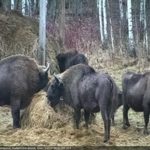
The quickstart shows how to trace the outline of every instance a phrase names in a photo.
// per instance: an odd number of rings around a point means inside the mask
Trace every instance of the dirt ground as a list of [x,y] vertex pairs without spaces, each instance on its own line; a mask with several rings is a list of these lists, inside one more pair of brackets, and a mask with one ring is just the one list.
[[80,124],[80,129],[75,129],[73,125],[67,124],[59,128],[54,128],[50,129],[43,127],[33,126],[35,127],[27,127],[23,129],[12,129],[12,119],[10,111],[10,107],[0,107],[0,146],[146,146],[150,145],[149,140],[150,136],[147,136],[143,135],[143,130],[144,124],[143,117],[142,113],[136,113],[132,111],[131,110],[129,115],[131,126],[127,130],[123,130],[122,127],[122,107],[117,111],[115,121],[116,119],[116,126],[112,127],[111,128],[111,140],[106,143],[103,142],[104,131],[103,128],[103,122],[100,115],[97,115],[96,119],[96,123],[89,126],[89,130],[86,130],[83,123]]

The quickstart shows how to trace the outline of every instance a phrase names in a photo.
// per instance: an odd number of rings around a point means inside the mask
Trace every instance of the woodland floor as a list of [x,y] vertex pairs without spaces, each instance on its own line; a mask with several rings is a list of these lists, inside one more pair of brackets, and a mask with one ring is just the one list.
[[[111,126],[111,136],[110,140],[106,143],[103,142],[104,133],[103,126],[103,122],[101,118],[101,115],[97,114],[96,119],[96,123],[89,126],[89,130],[86,130],[83,123],[80,125],[80,129],[76,129],[71,125],[69,123],[66,125],[56,129],[50,129],[43,127],[28,127],[24,129],[12,129],[12,119],[9,107],[5,106],[0,107],[0,146],[150,146],[150,135],[146,136],[143,134],[144,126],[144,122],[143,113],[137,113],[129,109],[129,120],[131,125],[128,129],[124,130],[122,128],[122,106],[117,110],[115,118],[116,126]],[[134,60],[123,63],[124,60],[117,60],[116,57],[114,62],[110,58],[105,60],[104,56],[99,57],[99,59],[95,60],[95,57],[90,55],[90,65],[95,67],[97,70],[107,72],[113,77],[120,88],[121,88],[121,75],[127,70],[131,70],[136,72],[140,72],[138,63],[134,64]],[[95,61],[98,61],[96,65]]]

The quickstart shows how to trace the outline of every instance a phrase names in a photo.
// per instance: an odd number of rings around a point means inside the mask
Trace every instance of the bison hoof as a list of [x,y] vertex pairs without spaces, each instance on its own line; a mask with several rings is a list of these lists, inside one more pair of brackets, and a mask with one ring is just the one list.
[[116,125],[113,121],[111,124],[111,126],[115,126]]
[[144,135],[149,135],[149,132],[146,130],[144,130]]
[[125,130],[128,128],[125,126],[121,127]]
[[107,142],[108,140],[109,139],[104,139],[104,142]]
[[21,126],[13,126],[13,129],[17,129],[22,127]]
[[126,126],[130,126],[130,123],[128,122],[126,122]]

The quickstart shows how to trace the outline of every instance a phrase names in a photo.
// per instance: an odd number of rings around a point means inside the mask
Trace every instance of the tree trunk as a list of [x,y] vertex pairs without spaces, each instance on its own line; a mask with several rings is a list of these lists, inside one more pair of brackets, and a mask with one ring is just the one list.
[[113,53],[115,53],[114,42],[114,37],[112,23],[110,11],[110,9],[109,2],[111,1],[107,1],[107,4],[109,12],[109,18],[110,28],[110,32],[111,42]]
[[103,16],[104,30],[104,42],[102,43],[102,47],[103,49],[107,49],[108,47],[108,40],[107,27],[107,17],[106,4],[106,0],[103,0]]
[[99,4],[98,2],[99,6],[99,16],[100,28],[100,32],[101,42],[104,43],[104,38],[103,25],[103,17],[102,8],[102,4],[103,0],[99,0]]
[[129,47],[129,55],[132,57],[136,57],[136,53],[134,45],[133,33],[132,18],[132,7],[131,0],[127,0],[127,4],[128,14],[128,33]]
[[143,39],[144,34],[143,36],[143,34],[144,30],[143,32],[144,26],[144,0],[140,0],[140,41],[144,40]]
[[30,0],[27,0],[27,4],[28,12],[29,17],[32,17],[32,12],[31,5],[32,5]]
[[15,7],[14,0],[11,0],[11,10],[14,10]]
[[120,14],[120,52],[122,55],[123,51],[122,53],[123,43],[124,38],[123,35],[123,31],[124,33],[123,28],[123,21],[124,17],[123,10],[122,0],[119,0],[119,4]]
[[146,8],[146,0],[144,0],[144,46],[148,55],[150,55],[149,49],[148,46],[148,39],[147,26],[147,21]]
[[61,0],[60,5],[60,15],[59,16],[60,22],[59,27],[60,25],[59,32],[60,30],[60,35],[61,45],[64,46],[65,40],[65,0]]
[[55,19],[56,11],[56,0],[50,0],[52,1],[48,1],[48,7],[47,5],[48,11],[48,16],[49,14],[51,19]]
[[22,13],[25,17],[25,12],[26,6],[25,8],[26,3],[26,0],[22,0]]
[[38,56],[39,64],[41,65],[45,65],[45,57],[46,49],[45,51],[46,43],[46,14],[47,10],[46,5],[46,0],[40,0],[40,17],[39,32],[39,45]]

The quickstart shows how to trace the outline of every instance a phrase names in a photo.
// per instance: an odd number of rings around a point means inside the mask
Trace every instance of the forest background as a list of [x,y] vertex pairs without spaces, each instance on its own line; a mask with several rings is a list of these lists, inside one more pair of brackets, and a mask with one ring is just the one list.
[[[67,49],[76,49],[80,51],[93,51],[99,49],[109,52],[114,55],[129,55],[130,57],[134,57],[145,58],[149,60],[149,28],[150,2],[147,0],[60,0],[46,0],[47,6],[47,12],[46,19],[47,17],[46,26],[46,30],[47,34],[51,34],[55,37],[59,37],[62,39],[62,43],[66,46]],[[18,10],[22,12],[26,16],[31,17],[35,17],[39,18],[39,13],[40,5],[39,7],[40,0],[0,0],[0,11],[2,12],[12,10]]]

